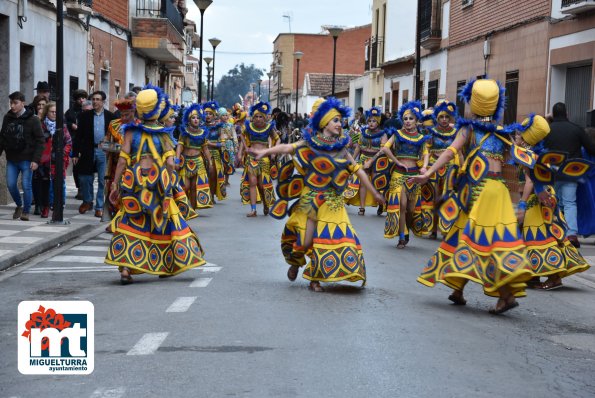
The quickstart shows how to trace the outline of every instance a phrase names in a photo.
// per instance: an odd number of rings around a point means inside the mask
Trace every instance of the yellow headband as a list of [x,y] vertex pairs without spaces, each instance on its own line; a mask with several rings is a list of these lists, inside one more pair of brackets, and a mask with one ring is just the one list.
[[409,109],[408,109],[403,113],[403,117],[407,116],[408,115],[413,115],[417,121],[417,116]]
[[319,128],[324,128],[330,121],[336,117],[341,117],[341,115],[337,110],[333,108],[322,117],[320,123]]
[[[550,132],[550,127],[546,119],[539,115],[535,115],[533,119],[532,125],[525,131],[521,135],[524,141],[533,146],[543,140]],[[530,119],[525,119],[522,123],[523,126],[525,126],[529,123]]]
[[471,112],[476,115],[481,117],[492,116],[496,111],[498,104],[500,94],[500,90],[497,83],[493,80],[484,79],[480,79],[473,84],[470,104]]
[[174,109],[170,107],[166,115],[159,119],[159,121],[164,122],[165,122],[175,113]]

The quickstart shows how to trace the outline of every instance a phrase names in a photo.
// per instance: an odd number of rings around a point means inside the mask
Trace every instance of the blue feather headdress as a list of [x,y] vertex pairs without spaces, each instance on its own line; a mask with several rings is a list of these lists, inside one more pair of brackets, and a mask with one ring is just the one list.
[[250,107],[249,112],[250,117],[251,117],[257,112],[261,113],[265,115],[269,115],[270,114],[272,110],[270,104],[267,102],[262,101],[255,104]]
[[186,107],[183,114],[182,121],[180,127],[180,129],[182,133],[186,133],[186,126],[187,126],[189,122],[189,118],[192,112],[194,111],[198,112],[199,120],[203,120],[203,114],[201,105],[197,103],[193,103],[188,107]]
[[146,84],[142,90],[155,90],[157,94],[157,101],[154,108],[150,112],[146,113],[138,114],[138,103],[137,106],[137,112],[138,116],[142,119],[146,119],[151,120],[160,110],[161,102],[163,101],[165,94],[161,88],[150,84]]
[[321,128],[320,124],[325,115],[333,109],[338,111],[342,118],[349,117],[351,114],[351,108],[345,106],[338,100],[334,97],[330,97],[320,104],[320,105],[314,114],[312,115],[309,126],[313,131],[317,131]]
[[164,94],[164,99],[165,105],[163,109],[160,114],[158,119],[161,119],[167,115],[171,108],[171,102],[168,95],[166,94]]
[[376,117],[380,119],[382,116],[382,112],[380,108],[378,107],[373,107],[371,108],[365,112],[366,120],[367,120],[371,117]]
[[443,101],[441,101],[434,106],[433,117],[436,122],[440,113],[444,112],[451,116],[455,120],[457,116],[457,107],[455,103],[451,102]]
[[[495,109],[492,115],[486,115],[491,117],[496,121],[502,118],[504,112],[506,100],[505,93],[505,88],[501,85],[499,81],[495,81],[499,89],[499,95],[497,104]],[[476,83],[477,79],[471,79],[461,90],[459,93],[459,97],[465,101],[466,103],[470,103],[472,95],[473,85]],[[484,80],[489,80],[488,78]]]
[[399,121],[403,122],[403,115],[408,111],[412,112],[418,121],[422,120],[422,107],[420,102],[418,101],[411,101],[406,103],[401,106],[398,112],[398,117]]
[[218,114],[219,105],[217,101],[211,101],[204,103],[202,106],[203,112],[209,111],[216,115]]

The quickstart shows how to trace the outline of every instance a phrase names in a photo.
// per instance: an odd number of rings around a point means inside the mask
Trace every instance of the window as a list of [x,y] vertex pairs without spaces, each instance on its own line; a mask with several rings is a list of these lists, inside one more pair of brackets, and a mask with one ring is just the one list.
[[70,76],[69,79],[69,87],[70,101],[71,105],[73,101],[72,99],[74,91],[76,91],[78,88],[78,77],[72,76]]
[[57,83],[57,76],[56,72],[48,71],[48,83],[50,87],[50,100],[52,101],[56,101],[57,95],[56,91]]
[[404,104],[408,102],[409,101],[408,97],[409,93],[409,90],[403,90],[403,99],[402,104]]
[[506,81],[505,85],[507,100],[507,106],[504,115],[504,123],[508,124],[516,122],[517,114],[518,89],[519,77],[519,72],[517,69],[516,71],[506,72]]
[[372,98],[372,107],[376,106],[376,99],[374,98]]
[[431,80],[428,85],[428,97],[427,95],[428,101],[428,107],[434,107],[438,100],[438,94],[439,80]]
[[472,5],[473,4],[473,0],[462,0],[461,2],[461,6],[462,8],[466,8]]
[[465,104],[464,100],[460,98],[458,94],[459,94],[463,87],[465,86],[466,82],[465,80],[461,81],[457,81],[456,97],[456,105],[458,109],[458,116],[460,117],[464,117],[465,111]]

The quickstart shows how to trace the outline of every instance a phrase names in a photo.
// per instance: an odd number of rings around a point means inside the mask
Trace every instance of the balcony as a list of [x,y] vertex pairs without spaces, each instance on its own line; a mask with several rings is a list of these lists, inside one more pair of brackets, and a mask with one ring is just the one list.
[[595,0],[562,0],[561,7],[561,13],[566,14],[570,14],[574,15],[582,13],[591,10],[595,9]]
[[440,47],[442,38],[440,29],[424,29],[420,34],[420,43],[422,47],[428,50],[434,50]]
[[92,12],[92,6],[93,0],[64,0],[64,4],[68,13],[74,15],[84,14],[85,15],[90,15]]
[[182,16],[171,0],[136,0],[136,15],[132,19],[132,47],[139,52],[149,58],[169,64],[170,63],[177,67],[183,65],[185,49],[186,45],[184,28]]
[[365,45],[366,49],[366,53],[365,72],[379,67],[383,60],[382,54],[383,48],[383,37],[379,36],[374,36],[365,41]]

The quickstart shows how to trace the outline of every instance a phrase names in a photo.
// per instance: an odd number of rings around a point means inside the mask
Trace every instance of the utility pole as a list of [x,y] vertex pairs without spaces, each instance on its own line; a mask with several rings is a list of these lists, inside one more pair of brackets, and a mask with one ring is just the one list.
[[64,133],[63,129],[64,123],[63,118],[64,112],[63,108],[64,94],[63,84],[64,80],[63,29],[63,0],[57,0],[57,29],[56,34],[57,42],[56,55],[57,53],[56,64],[56,85],[56,130],[52,140],[53,146],[52,150],[55,158],[55,174],[53,178],[53,188],[54,196],[52,218],[51,223],[64,223],[63,216],[63,209],[64,199],[63,195],[64,177],[64,163],[63,159],[64,153]]

